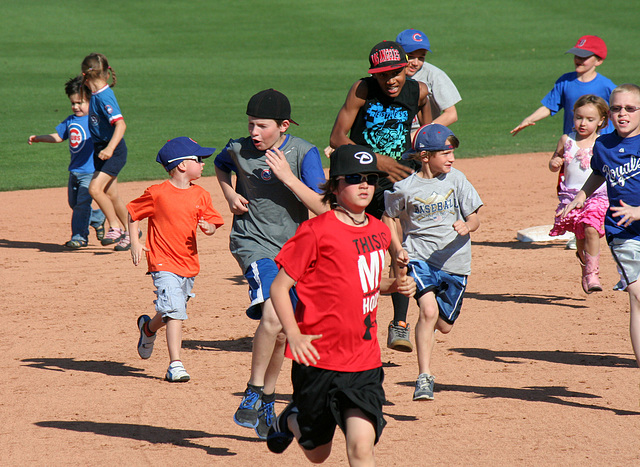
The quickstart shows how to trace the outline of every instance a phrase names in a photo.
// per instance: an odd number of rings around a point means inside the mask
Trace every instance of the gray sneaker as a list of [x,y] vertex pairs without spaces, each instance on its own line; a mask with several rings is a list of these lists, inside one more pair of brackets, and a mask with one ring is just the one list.
[[261,406],[261,399],[262,395],[261,391],[257,392],[251,387],[248,386],[245,391],[242,401],[234,415],[234,419],[235,423],[241,426],[251,428],[256,428],[258,425],[258,410]]
[[421,373],[416,381],[415,388],[413,399],[414,401],[423,400],[434,400],[434,376],[430,375],[426,373]]
[[270,429],[274,422],[276,417],[275,410],[275,400],[268,402],[264,402],[264,398],[260,407],[258,410],[258,423],[255,429],[256,433],[261,440],[266,440]]
[[410,352],[414,349],[410,339],[410,325],[403,321],[396,322],[392,321],[389,323],[388,332],[387,347],[394,350],[405,352]]

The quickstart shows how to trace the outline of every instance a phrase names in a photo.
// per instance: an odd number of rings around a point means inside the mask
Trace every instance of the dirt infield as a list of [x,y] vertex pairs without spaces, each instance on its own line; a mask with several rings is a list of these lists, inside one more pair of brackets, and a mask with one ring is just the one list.
[[[0,345],[3,351],[0,409],[0,465],[230,465],[235,466],[306,465],[302,452],[294,444],[282,455],[271,454],[251,430],[239,427],[231,420],[249,375],[251,340],[256,325],[243,314],[247,304],[246,285],[227,247],[231,217],[214,176],[198,182],[210,191],[227,224],[211,238],[199,237],[202,271],[197,280],[184,329],[183,360],[193,380],[183,385],[163,382],[168,360],[164,334],[159,337],[151,360],[142,361],[136,353],[138,314],[152,314],[153,287],[144,265],[134,268],[129,255],[99,245],[92,233],[89,247],[77,252],[60,246],[70,237],[66,188],[0,193],[0,253],[3,275]],[[480,211],[481,227],[473,235],[472,271],[461,316],[450,335],[438,335],[433,367],[436,374],[435,401],[418,403],[410,401],[417,372],[416,356],[382,349],[388,404],[384,409],[388,424],[375,451],[379,466],[447,465],[637,465],[640,461],[640,381],[628,334],[628,295],[611,290],[618,277],[604,241],[601,265],[602,292],[586,296],[580,288],[578,263],[562,242],[527,244],[516,241],[517,229],[551,223],[556,202],[553,175],[546,169],[548,154],[527,154],[455,161],[477,189],[486,205]],[[378,320],[380,341],[386,340],[386,325],[393,315],[389,297],[381,299]],[[279,414],[291,392],[287,361],[278,388],[276,409]],[[346,465],[343,435],[338,432],[328,465]],[[121,196],[127,201],[141,194],[148,182],[121,184]],[[408,318],[413,326],[418,316],[413,304]],[[212,163],[204,171],[212,174]]]

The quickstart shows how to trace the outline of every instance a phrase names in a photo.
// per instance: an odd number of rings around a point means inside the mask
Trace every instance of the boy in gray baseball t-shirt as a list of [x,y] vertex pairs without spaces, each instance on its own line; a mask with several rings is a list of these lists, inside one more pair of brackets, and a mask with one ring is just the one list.
[[[385,191],[385,214],[382,220],[391,227],[392,239],[390,251],[398,259],[396,266],[408,265],[409,274],[415,279],[417,286],[416,298],[420,311],[415,333],[419,372],[413,400],[432,400],[434,379],[430,366],[432,351],[435,340],[434,330],[449,333],[460,312],[471,261],[471,244],[469,234],[479,227],[478,209],[483,205],[480,197],[463,173],[453,168],[454,150],[460,143],[451,130],[441,124],[430,124],[419,129],[414,140],[413,150],[404,156],[421,161],[421,170],[394,184],[393,191]],[[399,218],[403,233],[402,245],[394,226],[394,218]]]

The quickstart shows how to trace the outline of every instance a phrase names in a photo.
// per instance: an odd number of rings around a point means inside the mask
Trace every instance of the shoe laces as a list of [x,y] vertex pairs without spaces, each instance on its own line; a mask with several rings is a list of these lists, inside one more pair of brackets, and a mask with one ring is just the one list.
[[260,397],[260,395],[256,392],[249,388],[245,391],[245,395],[240,405],[240,408],[243,409],[252,408]]
[[259,417],[264,414],[264,418],[267,426],[272,426],[275,413],[274,408],[275,401],[271,402],[265,403],[260,407],[258,411]]

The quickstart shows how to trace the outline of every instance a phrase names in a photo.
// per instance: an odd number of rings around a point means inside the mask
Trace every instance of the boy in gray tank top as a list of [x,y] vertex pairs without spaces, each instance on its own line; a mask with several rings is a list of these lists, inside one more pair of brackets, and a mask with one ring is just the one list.
[[[278,271],[274,259],[283,245],[295,232],[299,224],[308,218],[308,210],[320,214],[327,210],[322,201],[319,186],[326,181],[319,153],[315,146],[299,138],[286,134],[291,123],[296,124],[291,118],[290,103],[285,95],[273,89],[267,89],[252,96],[247,107],[249,137],[229,141],[226,147],[215,159],[218,182],[234,216],[230,237],[230,249],[248,281],[251,304],[247,311],[249,318],[260,320],[253,342],[250,378],[241,403],[234,416],[234,421],[241,426],[254,428],[260,438],[265,439],[274,418],[275,385],[284,357],[285,337],[269,296],[270,286]],[[237,174],[235,188],[232,183],[232,172]]]

